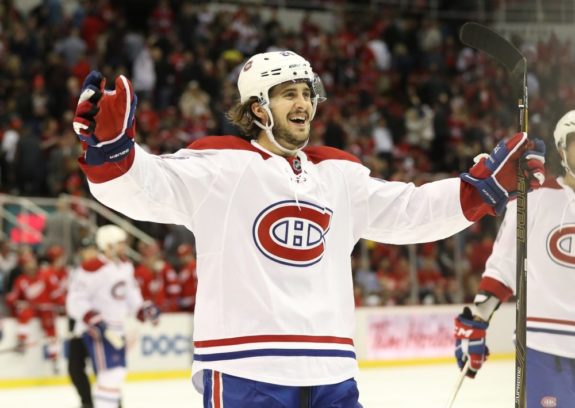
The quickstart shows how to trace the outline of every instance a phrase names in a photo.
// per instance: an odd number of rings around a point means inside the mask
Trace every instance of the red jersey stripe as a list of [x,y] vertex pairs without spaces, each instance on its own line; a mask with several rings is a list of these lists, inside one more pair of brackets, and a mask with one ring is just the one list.
[[551,323],[567,325],[571,326],[575,326],[575,321],[558,319],[554,319],[537,317],[527,317],[527,321],[537,322],[546,323]]
[[345,338],[332,336],[319,336],[297,335],[257,335],[253,336],[249,336],[220,339],[197,341],[194,342],[194,347],[213,347],[235,345],[250,343],[275,342],[296,342],[319,343],[329,343],[353,345],[353,340],[349,338]]

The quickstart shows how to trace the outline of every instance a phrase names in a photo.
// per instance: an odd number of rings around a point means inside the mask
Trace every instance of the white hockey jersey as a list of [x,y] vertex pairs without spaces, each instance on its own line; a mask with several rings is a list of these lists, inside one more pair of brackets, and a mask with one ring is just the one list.
[[460,202],[460,179],[450,179],[427,184],[421,187],[399,182],[385,182],[369,177],[369,170],[350,154],[329,147],[310,147],[297,154],[301,173],[297,176],[287,160],[264,149],[256,143],[230,136],[205,137],[172,155],[153,156],[136,146],[134,155],[122,163],[93,167],[83,165],[93,195],[104,204],[134,219],[185,225],[196,236],[198,288],[194,322],[194,350],[193,377],[196,388],[202,392],[202,369],[210,369],[254,380],[293,386],[306,386],[335,383],[354,377],[357,371],[353,340],[354,326],[354,302],[350,255],[355,244],[361,238],[396,244],[414,243],[442,239],[471,225],[463,213]]
[[124,334],[124,325],[127,318],[135,315],[142,306],[143,300],[140,289],[134,275],[134,268],[132,262],[117,262],[111,261],[100,255],[99,257],[84,263],[73,271],[66,301],[67,314],[75,320],[74,334],[79,335],[86,331],[87,327],[83,320],[86,313],[93,310],[99,312],[109,328],[119,335]]
[[[545,183],[543,187],[528,194],[527,253],[527,346],[539,351],[575,359],[575,298],[572,293],[575,286],[575,192],[559,178]],[[481,286],[485,288],[492,285],[485,283],[486,278],[494,279],[515,293],[516,281],[516,201],[509,203],[505,217],[500,229],[491,255],[488,259]],[[497,294],[498,290],[494,287],[493,293]]]

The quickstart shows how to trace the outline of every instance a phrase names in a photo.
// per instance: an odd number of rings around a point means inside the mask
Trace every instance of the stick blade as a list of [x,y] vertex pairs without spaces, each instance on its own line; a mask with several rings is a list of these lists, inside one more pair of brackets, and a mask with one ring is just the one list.
[[496,32],[486,26],[473,22],[466,22],[460,29],[459,36],[462,43],[468,46],[484,52],[497,61],[506,67],[513,77],[519,84],[523,83],[526,72],[526,59],[521,53],[513,44]]

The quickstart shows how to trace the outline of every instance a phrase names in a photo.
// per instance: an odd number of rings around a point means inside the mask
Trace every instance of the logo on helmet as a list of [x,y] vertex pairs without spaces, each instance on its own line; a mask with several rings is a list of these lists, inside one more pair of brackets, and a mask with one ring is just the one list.
[[243,70],[244,71],[248,71],[252,66],[254,61],[250,60],[244,65]]
[[271,205],[262,211],[255,220],[253,228],[253,239],[258,249],[268,258],[281,264],[299,267],[312,265],[318,262],[323,256],[325,249],[325,237],[329,229],[331,219],[333,212],[329,209],[306,202],[288,200]]
[[552,260],[556,263],[560,265],[572,268],[575,267],[575,225],[571,224],[556,227],[556,228],[552,230],[547,239],[547,250]]

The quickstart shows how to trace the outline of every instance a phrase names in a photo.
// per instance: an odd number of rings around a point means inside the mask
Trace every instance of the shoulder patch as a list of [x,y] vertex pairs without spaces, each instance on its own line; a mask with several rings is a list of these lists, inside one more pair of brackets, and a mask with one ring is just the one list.
[[226,136],[206,136],[199,139],[190,144],[187,148],[195,150],[208,150],[212,149],[219,150],[242,150],[249,151],[260,154],[264,159],[268,159],[271,156],[253,146],[249,141],[240,137],[228,135]]
[[303,149],[303,151],[307,156],[310,161],[315,164],[319,163],[325,160],[345,160],[361,164],[360,160],[355,156],[350,153],[332,147],[324,146],[311,146]]

